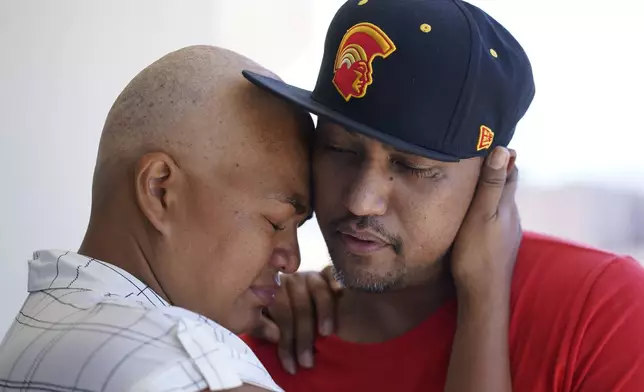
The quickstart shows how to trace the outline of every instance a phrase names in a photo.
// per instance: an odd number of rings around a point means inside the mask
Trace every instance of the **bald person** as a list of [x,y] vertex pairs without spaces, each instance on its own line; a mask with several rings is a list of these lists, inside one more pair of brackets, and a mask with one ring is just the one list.
[[206,390],[281,391],[255,356],[236,335],[258,322],[261,309],[271,304],[279,284],[278,272],[294,272],[300,264],[296,228],[310,217],[308,147],[311,118],[245,81],[240,70],[250,68],[264,74],[270,73],[239,54],[213,47],[199,46],[185,48],[166,55],[139,73],[117,98],[108,115],[101,136],[93,184],[91,218],[79,251],[37,250],[29,262],[28,298],[0,346],[0,389],[51,391],[194,391]]

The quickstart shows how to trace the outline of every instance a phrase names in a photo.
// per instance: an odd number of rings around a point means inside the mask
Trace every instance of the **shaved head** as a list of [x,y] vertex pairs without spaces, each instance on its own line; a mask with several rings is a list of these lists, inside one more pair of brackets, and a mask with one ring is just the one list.
[[93,186],[92,217],[81,251],[90,256],[112,262],[134,274],[172,303],[208,316],[234,331],[243,331],[255,323],[275,286],[278,271],[293,272],[300,265],[296,231],[298,226],[310,216],[309,189],[309,146],[312,123],[310,116],[247,82],[240,73],[244,68],[268,75],[273,75],[252,61],[231,51],[209,46],[192,46],[173,52],[161,58],[136,75],[117,98],[108,114],[100,141]]
[[106,182],[103,177],[110,177],[110,169],[117,165],[130,164],[143,154],[154,151],[162,151],[172,155],[179,164],[194,159],[204,164],[230,162],[230,156],[256,149],[278,149],[284,146],[283,139],[291,137],[288,127],[279,128],[266,132],[255,124],[269,116],[278,121],[289,119],[302,122],[300,136],[307,138],[306,129],[311,121],[308,115],[296,112],[285,103],[250,85],[241,75],[241,70],[246,69],[272,76],[276,76],[253,61],[232,51],[210,46],[192,46],[167,54],[140,72],[126,87],[116,100],[108,114],[102,134],[98,154],[94,198],[101,198],[100,186]]

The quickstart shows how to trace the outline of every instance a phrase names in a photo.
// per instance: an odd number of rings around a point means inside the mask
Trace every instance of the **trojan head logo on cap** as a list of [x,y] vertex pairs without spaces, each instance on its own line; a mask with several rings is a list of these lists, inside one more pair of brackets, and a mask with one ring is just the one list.
[[394,43],[380,28],[370,23],[363,22],[352,27],[346,32],[341,42],[335,59],[333,83],[338,91],[347,102],[353,97],[360,98],[366,95],[367,87],[373,83],[372,75],[373,71],[372,63],[376,56],[386,58],[396,50]]

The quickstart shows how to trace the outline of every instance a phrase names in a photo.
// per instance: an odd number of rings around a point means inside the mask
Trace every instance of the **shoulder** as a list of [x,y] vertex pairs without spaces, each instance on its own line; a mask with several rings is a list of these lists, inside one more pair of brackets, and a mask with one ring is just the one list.
[[[546,237],[528,237],[528,256],[535,258],[527,264],[533,264],[518,279],[528,290],[515,289],[520,293],[514,300],[516,315],[514,329],[515,355],[522,353],[551,358],[552,365],[561,370],[558,374],[561,385],[568,385],[570,390],[590,390],[623,391],[643,390],[644,384],[644,319],[644,267],[633,258]],[[530,361],[529,357],[523,356],[523,361]]]
[[285,371],[281,364],[278,354],[278,346],[265,340],[255,338],[248,335],[241,335],[241,337],[246,344],[250,347],[277,383],[283,387],[286,388],[292,380],[293,376]]
[[564,390],[608,390],[612,391],[641,390],[644,383],[644,337],[641,333],[644,328],[644,268],[633,258],[547,236],[526,232],[520,249],[513,281],[511,309],[510,340],[513,373],[522,375],[518,380],[531,385],[545,384],[562,386]]
[[265,340],[255,338],[246,334],[239,336],[250,348],[272,375],[283,369],[280,364],[277,349],[278,351],[278,346]]
[[86,305],[79,301],[62,306],[51,305],[45,309],[37,303],[43,299],[38,295],[30,295],[0,348],[0,382],[10,383],[20,386],[37,382],[53,384],[63,387],[108,391],[193,390],[221,390],[239,387],[245,384],[256,385],[268,390],[280,391],[251,350],[236,336],[215,322],[183,309],[171,307],[150,308],[119,299],[110,299]]
[[540,329],[548,331],[554,327],[559,334],[582,326],[584,320],[592,317],[596,326],[608,327],[616,315],[616,309],[628,309],[642,315],[630,321],[637,322],[644,321],[644,306],[641,300],[644,296],[644,267],[631,257],[617,254],[549,236],[532,233],[525,233],[519,253],[513,281],[512,294],[513,322],[524,327],[530,324],[543,324]]
[[550,259],[566,259],[573,263],[593,261],[599,261],[617,257],[618,255],[612,252],[573,241],[545,234],[528,231],[524,233],[519,253],[519,259],[549,258]]
[[587,291],[607,272],[614,275],[621,276],[626,280],[641,279],[644,275],[644,270],[640,264],[630,257],[614,253],[554,237],[530,232],[526,232],[519,250],[514,278],[514,290],[519,291],[534,289],[556,291],[568,291],[582,288]]

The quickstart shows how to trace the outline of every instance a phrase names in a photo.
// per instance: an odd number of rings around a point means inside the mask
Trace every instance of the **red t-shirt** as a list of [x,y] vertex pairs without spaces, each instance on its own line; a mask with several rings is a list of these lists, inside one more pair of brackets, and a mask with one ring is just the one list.
[[[511,304],[510,345],[513,386],[515,391],[644,392],[644,269],[635,260],[532,233],[525,233],[515,268]],[[359,344],[343,341],[335,336],[318,339],[315,344],[315,367],[310,370],[299,368],[297,374],[292,376],[282,370],[274,345],[244,337],[276,381],[287,392],[344,392],[367,391],[374,392],[443,391],[456,322],[456,302],[452,300],[411,331],[393,340],[376,344]]]

